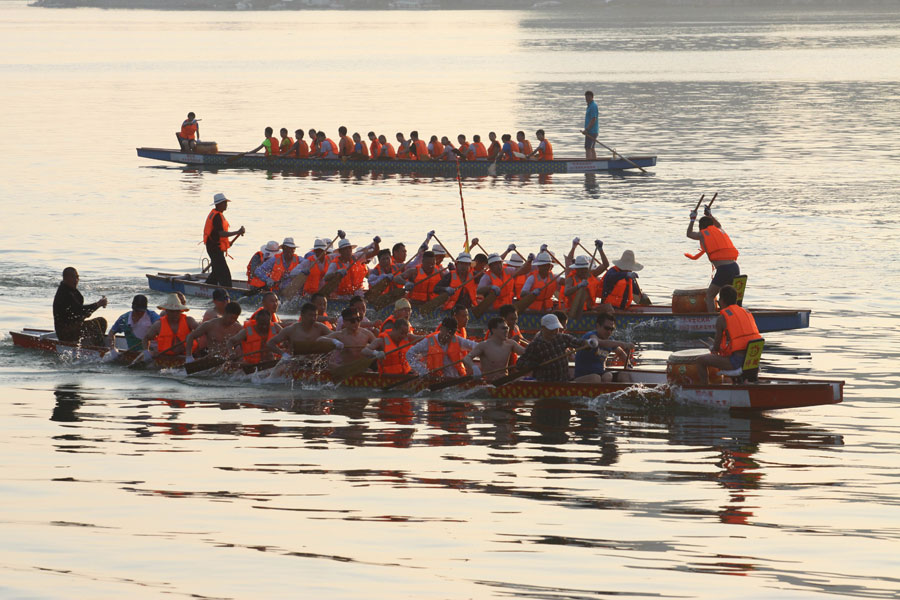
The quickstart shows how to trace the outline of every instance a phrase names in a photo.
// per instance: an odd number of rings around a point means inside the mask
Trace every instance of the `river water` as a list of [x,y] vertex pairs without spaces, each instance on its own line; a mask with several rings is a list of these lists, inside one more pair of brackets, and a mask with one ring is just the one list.
[[[14,598],[200,597],[459,598],[900,598],[897,551],[900,532],[897,473],[900,339],[897,261],[900,94],[900,10],[816,11],[596,11],[581,14],[544,12],[337,12],[217,13],[34,9],[20,2],[0,2],[0,137],[3,141],[0,339],[0,495],[0,596]],[[598,94],[602,141],[625,152],[660,156],[651,174],[466,179],[463,188],[469,232],[489,248],[535,248],[544,241],[564,255],[573,236],[603,239],[611,259],[630,247],[643,265],[641,284],[659,302],[677,288],[705,287],[709,267],[682,257],[696,245],[684,237],[687,215],[700,195],[717,193],[716,214],[741,250],[750,306],[813,309],[810,329],[767,335],[766,371],[846,380],[844,404],[745,417],[660,403],[638,396],[565,403],[535,399],[504,405],[448,396],[382,400],[273,382],[181,378],[173,373],[140,373],[93,362],[68,362],[12,347],[9,329],[53,326],[50,307],[62,267],[77,266],[87,302],[107,294],[111,321],[146,287],[145,272],[195,270],[203,254],[197,241],[214,192],[233,198],[228,218],[248,231],[233,252],[236,275],[258,245],[291,235],[305,244],[343,228],[355,243],[377,235],[415,247],[430,228],[449,246],[461,248],[463,231],[457,183],[446,179],[184,170],[136,158],[135,146],[172,147],[173,133],[189,109],[202,118],[201,135],[225,149],[248,150],[260,143],[264,126],[386,132],[418,130],[443,135],[546,130],[558,156],[579,156],[584,89]],[[677,342],[642,342],[644,364],[659,367]]]

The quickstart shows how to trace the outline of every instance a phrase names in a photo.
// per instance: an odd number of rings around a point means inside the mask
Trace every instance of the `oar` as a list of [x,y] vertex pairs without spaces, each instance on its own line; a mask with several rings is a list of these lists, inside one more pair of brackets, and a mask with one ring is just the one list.
[[581,316],[584,307],[588,292],[587,286],[578,290],[573,294],[570,308],[568,314],[568,319],[575,319]]
[[226,159],[226,163],[232,163],[241,158],[247,155],[250,152],[244,152],[235,155]]
[[695,207],[694,211],[697,211],[702,203],[705,197],[705,194],[702,194]]
[[[325,354],[329,353],[335,350],[334,344],[330,342],[309,341],[293,343],[292,350],[292,360],[297,357],[308,355]],[[281,357],[253,364],[247,364],[243,365],[242,369],[246,374],[250,374],[256,371],[266,370],[275,366],[282,361]]]
[[[345,365],[341,365],[330,370],[330,373],[335,383],[339,383],[348,378],[354,376],[367,370],[373,362],[377,360],[373,357],[364,357]],[[398,347],[386,353],[385,357],[399,351],[414,345],[411,341],[410,343]]]
[[590,344],[583,344],[582,346],[568,350],[564,353],[541,363],[529,369],[520,370],[504,377],[496,379],[492,383],[495,387],[499,387],[515,380],[523,376],[537,368],[554,362],[562,359],[581,350],[588,348]]
[[[449,388],[454,386],[463,384],[474,379],[475,375],[468,375],[456,378],[449,378],[428,386],[430,391],[437,391]],[[508,365],[503,367],[482,373],[480,377],[483,378],[491,375],[509,370]]]
[[[152,357],[153,362],[160,357],[178,356],[175,351],[179,348],[179,346],[183,348],[185,341],[183,340],[175,344],[163,353],[158,353]],[[135,368],[143,366],[145,362],[141,352],[128,366],[128,368]]]
[[603,143],[598,140],[596,136],[588,135],[588,137],[592,138],[595,142],[599,144],[608,150],[612,153],[613,157],[618,156],[633,166],[637,168],[646,175],[647,171],[638,165],[626,156],[622,155]]
[[[307,278],[306,274],[300,273],[291,282],[291,283],[281,294],[285,301],[293,299],[296,296],[301,292],[305,284]],[[333,245],[334,241],[340,237],[340,231],[331,242],[329,246]]]
[[717,191],[709,203],[706,208],[707,210],[711,210],[711,207],[715,201],[717,196]]
[[364,295],[365,299],[370,302],[374,299],[383,294],[388,285],[390,285],[391,281],[390,279],[383,279],[367,290]]
[[185,363],[184,367],[187,375],[191,375],[203,371],[215,368],[225,363],[226,359],[220,356],[211,355],[189,363]]
[[[597,249],[595,246],[595,249],[591,255],[591,264],[593,265],[594,261],[599,263],[596,259]],[[591,252],[579,242],[578,245],[581,249],[587,253]]]
[[[439,307],[447,302],[451,295],[451,294],[445,292],[435,296],[435,297],[419,306],[419,312],[426,314],[433,313]],[[475,276],[473,275],[459,285],[460,290],[465,287],[468,283],[474,280]]]
[[514,304],[517,313],[521,313],[528,309],[537,299],[540,293],[529,292],[524,295],[518,300]]
[[452,260],[454,258],[453,257],[450,252],[447,248],[439,239],[436,235],[433,235],[433,239],[438,243],[445,252],[447,255],[448,259]]
[[464,361],[464,358],[463,358],[428,372],[421,376],[417,375],[410,376],[398,382],[396,382],[388,386],[383,387],[381,391],[387,391],[413,381],[418,380],[424,380],[448,367],[454,366]]
[[405,290],[401,287],[397,287],[386,293],[380,295],[371,300],[370,304],[375,310],[379,310],[394,303],[405,296]]

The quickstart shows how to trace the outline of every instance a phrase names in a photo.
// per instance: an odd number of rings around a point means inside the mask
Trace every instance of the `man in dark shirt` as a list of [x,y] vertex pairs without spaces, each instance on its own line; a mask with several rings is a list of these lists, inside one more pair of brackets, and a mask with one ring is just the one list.
[[584,346],[585,342],[571,335],[560,332],[562,325],[555,314],[547,314],[542,317],[540,334],[527,347],[524,353],[519,358],[515,368],[520,372],[532,370],[534,378],[538,381],[549,382],[566,382],[570,380],[567,349],[579,349]]
[[73,267],[68,267],[63,270],[62,279],[55,296],[53,306],[54,327],[59,340],[64,341],[79,342],[86,345],[103,345],[103,338],[107,325],[106,320],[102,317],[86,320],[91,314],[99,308],[107,306],[107,300],[105,296],[93,304],[85,305],[83,296],[77,288],[79,277],[77,270]]
[[232,287],[232,278],[226,259],[226,252],[233,242],[230,238],[243,235],[245,231],[243,226],[234,231],[228,231],[229,224],[223,213],[227,209],[229,200],[222,192],[214,195],[214,207],[209,214],[205,223],[203,239],[210,259],[211,272],[206,281],[207,284],[228,287]]

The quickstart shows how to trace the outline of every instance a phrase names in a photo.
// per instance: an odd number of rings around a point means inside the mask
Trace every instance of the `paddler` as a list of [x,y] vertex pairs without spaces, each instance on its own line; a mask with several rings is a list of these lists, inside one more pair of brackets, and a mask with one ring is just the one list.
[[610,263],[602,248],[603,244],[601,240],[595,240],[596,252],[600,252],[601,260],[596,267],[592,269],[591,259],[583,255],[573,258],[576,248],[580,245],[580,240],[577,236],[573,241],[571,249],[565,260],[569,270],[564,283],[564,293],[560,300],[565,299],[563,303],[566,307],[571,306],[571,302],[578,290],[584,288],[588,289],[584,310],[590,310],[602,294],[602,285],[598,277],[607,270]]
[[[568,365],[567,350],[581,347],[585,342],[573,336],[562,332],[563,326],[558,317],[551,313],[543,316],[540,321],[541,329],[517,361],[516,368],[523,375],[530,370],[535,380],[543,382],[567,382],[571,379]],[[594,381],[596,376],[587,376]]]
[[469,146],[466,155],[466,159],[469,161],[488,161],[488,152],[481,140],[480,134],[474,134],[472,143]]
[[636,272],[643,269],[643,265],[635,260],[634,252],[630,249],[624,251],[621,258],[613,262],[613,267],[609,269],[603,279],[601,301],[610,305],[617,310],[625,310],[636,303],[649,304],[649,299],[642,292],[637,282],[638,276]]
[[432,371],[438,371],[442,377],[458,377],[473,373],[462,361],[465,355],[475,347],[475,343],[456,334],[457,322],[451,316],[443,319],[437,332],[424,338],[407,350],[407,361],[414,371],[421,376]]
[[410,303],[406,298],[400,298],[394,303],[393,312],[383,321],[380,330],[380,334],[390,330],[393,322],[402,319],[409,319],[412,311]]
[[354,142],[348,134],[348,131],[346,127],[341,125],[338,130],[339,137],[338,144],[338,153],[341,158],[348,158],[354,153]]
[[199,121],[194,112],[189,112],[186,119],[182,124],[179,132],[176,132],[176,137],[178,141],[180,149],[185,152],[195,152],[197,143],[200,141],[199,134]]
[[497,138],[497,134],[492,131],[489,134],[490,145],[487,149],[487,159],[491,161],[496,160],[502,149],[501,143]]
[[482,373],[493,372],[486,378],[488,382],[507,375],[506,367],[510,364],[512,355],[520,355],[525,352],[525,348],[508,337],[510,326],[503,317],[492,317],[487,323],[488,335],[485,340],[477,344],[473,350],[465,357],[464,362],[474,373],[474,358],[480,358],[480,369]]
[[447,136],[443,136],[440,143],[442,147],[441,153],[436,158],[437,160],[450,161],[454,161],[460,153],[452,144],[450,140]]
[[382,143],[379,138],[373,131],[369,131],[367,136],[370,141],[369,148],[369,155],[372,160],[380,158],[382,147]]
[[706,292],[706,304],[708,312],[716,312],[715,298],[724,285],[731,285],[734,278],[740,275],[740,269],[736,260],[740,254],[716,218],[712,216],[711,210],[708,205],[704,209],[705,214],[699,221],[699,232],[693,232],[694,224],[698,213],[694,209],[690,214],[690,220],[686,235],[689,239],[699,240],[702,251],[697,255],[688,257],[697,260],[704,252],[714,267],[715,273]]
[[317,312],[317,321],[326,325],[330,330],[334,330],[334,319],[333,319],[327,315],[327,297],[320,293],[316,292],[311,295],[309,301],[316,306]]
[[316,135],[316,151],[314,155],[316,158],[320,158],[334,160],[340,159],[339,146],[334,141],[327,137],[323,131],[318,131]]
[[205,311],[201,323],[223,316],[225,312],[225,308],[230,301],[230,296],[227,290],[220,288],[213,289],[212,297],[213,307]]
[[302,129],[297,129],[295,132],[296,139],[290,147],[285,150],[282,150],[282,155],[286,155],[293,158],[308,158],[310,154],[310,149],[308,144],[304,139],[304,133]]
[[354,146],[350,158],[356,160],[369,160],[369,150],[367,145],[363,142],[360,134],[357,132],[352,135]]
[[[323,323],[317,321],[317,309],[314,303],[305,302],[300,310],[300,320],[284,328],[267,342],[268,349],[274,353],[280,353],[283,358],[290,358],[293,353],[293,347],[300,343],[314,342],[320,338],[331,334],[332,330]],[[286,345],[288,351],[282,350]]]
[[554,294],[559,286],[557,278],[552,272],[553,263],[550,255],[546,250],[546,245],[543,245],[541,250],[533,260],[530,265],[537,268],[526,279],[520,293],[522,298],[534,292],[537,296],[530,306],[530,310],[545,311],[551,310],[554,305]]
[[378,136],[378,141],[380,145],[380,150],[378,158],[384,160],[395,160],[397,157],[393,144],[387,141],[386,137],[383,134]]
[[256,312],[253,319],[247,321],[238,333],[228,339],[227,344],[228,352],[240,345],[241,349],[241,358],[245,364],[255,364],[272,358],[272,354],[266,345],[280,330],[280,325],[271,322],[272,314],[268,310],[262,309]]
[[[208,356],[218,356],[223,357],[227,355],[228,349],[227,343],[229,339],[239,333],[242,327],[238,320],[241,313],[241,307],[237,302],[229,301],[225,306],[222,315],[202,323],[185,337],[185,348],[193,348],[195,341],[199,342],[203,339]],[[193,362],[192,351],[185,351],[185,364]]]
[[[710,366],[723,370],[736,370],[742,368],[746,355],[746,350],[748,343],[761,338],[753,315],[748,311],[737,304],[738,295],[736,289],[729,285],[724,285],[718,293],[720,310],[716,323],[716,329],[712,352],[698,356],[695,361],[704,367]],[[699,376],[701,384],[708,384],[708,373],[706,368],[699,368]]]
[[536,149],[529,155],[529,159],[533,160],[548,161],[553,161],[553,153],[552,144],[547,140],[543,129],[536,130],[536,136],[540,143]]
[[247,280],[250,287],[265,287],[265,282],[261,280],[254,281],[254,273],[258,267],[273,256],[279,251],[280,247],[277,241],[272,240],[259,248],[261,249],[252,255],[247,267]]
[[444,310],[450,310],[458,305],[469,307],[474,304],[477,293],[477,288],[475,278],[470,270],[473,261],[469,253],[463,252],[457,256],[454,269],[444,275],[436,285],[434,289],[436,294],[449,294],[449,298],[443,306]]
[[432,299],[436,294],[434,290],[440,278],[439,271],[435,265],[435,256],[433,251],[425,251],[422,255],[421,264],[406,270],[402,275],[395,276],[394,282],[405,287],[409,300],[418,304],[424,303]]
[[261,150],[265,149],[265,156],[270,158],[280,155],[280,141],[274,137],[274,131],[272,127],[266,127],[264,131],[265,138],[260,145],[253,149],[242,154],[253,154]]
[[426,161],[431,160],[428,151],[427,145],[423,140],[419,139],[418,131],[414,130],[410,132],[409,154],[411,160]]
[[347,307],[340,313],[343,324],[342,328],[318,339],[322,341],[332,341],[336,351],[331,354],[330,361],[332,366],[339,366],[362,358],[361,350],[375,339],[374,333],[360,326],[362,319],[355,309]]
[[113,358],[118,354],[115,344],[115,338],[117,333],[123,334],[128,350],[135,351],[141,347],[143,337],[149,330],[152,325],[158,321],[160,317],[155,311],[148,310],[148,300],[146,296],[140,294],[135,296],[132,301],[132,310],[123,314],[118,318],[110,329],[107,338],[107,343]]
[[581,132],[585,137],[584,147],[586,160],[596,160],[596,154],[595,147],[599,131],[599,109],[594,99],[594,95],[592,91],[586,91],[584,95],[587,106],[584,121],[584,128]]
[[520,130],[516,135],[516,141],[518,145],[518,151],[526,157],[530,156],[533,152],[531,143],[526,138],[525,132]]
[[260,308],[250,315],[244,324],[248,324],[256,317],[257,313],[264,310],[270,313],[270,321],[274,324],[279,324],[280,326],[281,321],[277,314],[280,303],[279,297],[276,293],[269,291],[263,295]]
[[459,134],[457,137],[458,143],[458,147],[454,149],[455,155],[459,157],[460,160],[467,160],[470,144],[466,140],[466,136],[463,134]]
[[[584,334],[581,339],[587,342],[590,347],[579,351],[575,354],[575,366],[574,375],[576,379],[592,374],[598,377],[598,382],[631,382],[631,377],[628,372],[627,361],[635,346],[631,343],[612,340],[609,338],[616,329],[615,316],[607,312],[601,312],[597,317],[595,330]],[[611,351],[624,361],[626,365],[625,369],[612,371],[606,368],[607,359]]]
[[[159,355],[174,356],[181,356],[193,351],[192,347],[185,350],[185,341],[189,333],[198,327],[197,321],[185,314],[189,309],[174,292],[167,296],[166,301],[157,307],[165,312],[163,316],[151,326],[142,339],[144,351],[139,359],[148,362]],[[156,340],[156,349],[154,353],[150,351],[151,340]]]
[[303,289],[303,294],[308,295],[317,293],[323,283],[325,274],[327,272],[330,261],[327,253],[329,245],[329,240],[321,239],[315,239],[313,248],[305,254],[304,259],[288,275],[293,278],[303,273],[306,277]]
[[409,320],[405,318],[399,318],[392,321],[388,327],[362,350],[361,355],[370,356],[378,360],[378,372],[382,374],[394,374],[405,375],[410,374],[412,370],[407,361],[406,354],[408,347],[418,342],[422,337],[411,334]]
[[92,319],[86,319],[100,308],[107,306],[107,300],[105,296],[96,302],[85,306],[83,296],[77,288],[80,278],[77,270],[73,267],[66,267],[62,273],[62,279],[57,289],[53,303],[53,313],[55,334],[60,341],[79,342],[87,345],[102,346],[108,321],[104,318],[100,317]]
[[518,147],[518,143],[512,140],[512,136],[509,134],[504,134],[501,136],[502,144],[498,160],[505,161],[515,161],[519,160],[517,153],[519,152]]
[[396,159],[401,160],[411,160],[410,151],[410,142],[406,140],[404,134],[401,132],[397,132],[396,137],[398,144],[396,151]]
[[204,224],[203,239],[210,262],[211,271],[205,282],[205,284],[232,287],[232,277],[225,256],[233,241],[228,238],[244,235],[245,231],[243,226],[234,231],[229,231],[229,224],[223,213],[227,210],[229,199],[222,193],[216,193],[214,197],[213,208],[208,215]]
[[294,270],[300,263],[300,259],[295,252],[297,247],[292,237],[285,237],[280,247],[282,252],[277,253],[260,265],[254,272],[254,279],[250,282],[251,286],[257,287],[260,282],[270,291],[276,291],[288,287]]
[[434,160],[438,160],[443,159],[445,145],[449,144],[449,140],[445,137],[443,139],[446,144],[439,140],[436,135],[432,135],[427,146],[427,154]]
[[351,242],[345,238],[339,241],[337,255],[332,258],[324,279],[327,282],[338,278],[340,282],[334,292],[333,297],[350,296],[360,291],[367,273],[366,262],[379,251],[380,237],[375,236],[372,243],[354,252]]
[[279,150],[278,155],[285,155],[292,149],[294,145],[294,141],[289,135],[288,129],[284,127],[280,129],[280,137]]
[[317,154],[319,149],[318,142],[317,130],[313,128],[308,130],[309,140],[309,156],[313,157]]
[[369,270],[367,277],[368,285],[370,290],[385,281],[388,282],[383,290],[382,295],[386,294],[399,287],[392,282],[402,268],[402,264],[395,265],[392,258],[392,253],[390,249],[385,248],[380,250],[377,255],[377,264]]

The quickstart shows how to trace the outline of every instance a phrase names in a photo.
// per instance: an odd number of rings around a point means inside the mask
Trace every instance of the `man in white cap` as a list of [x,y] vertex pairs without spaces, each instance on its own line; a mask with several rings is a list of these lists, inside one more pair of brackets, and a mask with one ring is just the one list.
[[317,293],[323,282],[329,266],[329,258],[327,253],[330,240],[316,238],[313,247],[290,273],[291,279],[303,273],[306,277],[303,289],[303,295],[311,295]]
[[545,311],[551,310],[554,305],[554,294],[558,287],[557,277],[552,274],[552,260],[550,255],[546,250],[542,250],[533,260],[531,266],[538,268],[530,274],[526,280],[521,291],[521,297],[524,298],[530,294],[534,296],[534,300],[530,306],[530,310]]
[[[163,304],[157,306],[165,312],[162,317],[152,325],[142,338],[144,351],[138,359],[147,362],[160,355],[179,356],[190,353],[193,348],[185,349],[185,341],[189,333],[198,327],[197,321],[185,314],[189,309],[179,298],[177,294],[171,292]],[[150,341],[156,339],[156,352],[150,352]]]
[[457,256],[454,270],[444,275],[435,287],[435,293],[440,294],[449,294],[449,298],[443,305],[444,310],[450,310],[458,305],[466,307],[470,307],[474,304],[477,292],[476,282],[470,270],[473,261],[469,253],[463,252]]
[[602,302],[610,304],[617,310],[624,310],[637,302],[649,303],[649,299],[642,293],[638,285],[636,271],[643,270],[643,265],[635,260],[634,252],[630,249],[624,251],[620,259],[613,261],[613,267],[608,271],[603,280],[602,297]]
[[[485,297],[493,294],[494,300],[490,308],[496,311],[501,306],[512,303],[515,295],[515,282],[518,276],[527,276],[528,271],[523,267],[524,262],[518,255],[513,256],[519,260],[519,267],[505,267],[502,256],[492,252],[487,258],[488,271],[479,279],[478,294]],[[523,286],[526,277],[522,277]]]
[[513,290],[513,299],[516,300],[521,297],[521,291],[530,273],[532,266],[529,262],[526,268],[526,261],[519,253],[515,253],[506,260],[507,272],[511,269],[517,273],[512,284]]
[[294,251],[297,247],[292,237],[285,237],[281,245],[281,252],[277,253],[260,265],[254,272],[255,277],[264,282],[266,287],[271,291],[277,291],[289,285],[291,274],[296,267],[300,264],[300,260]]
[[381,325],[380,332],[383,333],[390,330],[393,322],[400,319],[409,319],[412,311],[410,302],[405,298],[399,298],[394,304],[394,308],[392,314],[385,319]]
[[523,375],[530,371],[537,381],[550,382],[566,382],[571,380],[568,365],[568,350],[586,348],[586,343],[569,334],[561,333],[562,325],[557,316],[552,313],[542,316],[540,333],[527,347],[517,362],[516,367],[517,371]]
[[341,280],[334,291],[334,296],[348,296],[353,295],[360,291],[368,270],[364,264],[379,251],[380,237],[375,236],[372,243],[354,252],[351,242],[345,238],[339,241],[337,255],[332,259],[325,276],[326,281],[337,279]]
[[447,255],[446,252],[441,244],[434,244],[432,247],[432,251],[434,254],[435,262],[435,266],[439,269],[441,268],[441,264],[444,259]]
[[253,254],[247,266],[247,281],[251,287],[265,287],[265,282],[255,278],[254,273],[259,266],[278,252],[279,248],[278,242],[273,240],[260,247],[259,251]]
[[234,241],[230,239],[244,234],[245,230],[243,226],[234,231],[229,231],[229,224],[223,213],[227,210],[229,199],[222,193],[216,193],[214,197],[213,207],[206,219],[203,232],[203,241],[210,259],[211,272],[206,281],[207,284],[232,287],[232,277],[225,258],[227,252]]
[[574,297],[580,289],[587,288],[587,295],[583,309],[590,310],[601,295],[601,283],[598,277],[609,267],[609,261],[602,249],[602,241],[595,239],[595,247],[601,256],[601,262],[593,269],[592,259],[584,255],[579,256],[573,260],[575,250],[581,241],[576,236],[573,240],[572,248],[565,261],[569,269],[564,284],[564,293],[560,299],[564,308],[569,308]]
[[404,287],[410,301],[422,304],[432,299],[436,294],[435,288],[439,280],[439,274],[443,271],[435,266],[435,257],[432,251],[427,250],[422,253],[421,263],[404,271],[402,275],[395,275],[394,282]]

